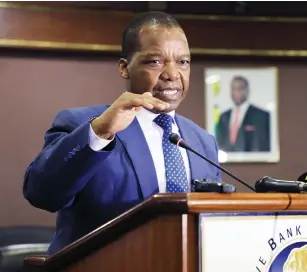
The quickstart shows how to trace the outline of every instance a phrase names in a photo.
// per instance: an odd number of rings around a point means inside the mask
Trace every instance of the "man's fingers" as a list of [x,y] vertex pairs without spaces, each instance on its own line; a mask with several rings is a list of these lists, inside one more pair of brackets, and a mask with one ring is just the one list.
[[136,107],[133,109],[137,112],[138,112],[143,108],[141,107]]
[[168,103],[154,97],[146,97],[145,99],[149,101],[151,101],[149,102],[156,106],[162,105],[166,107],[166,108],[170,106],[169,105]]
[[144,96],[152,97],[152,93],[148,92],[146,92],[141,95]]
[[138,110],[142,107],[147,109],[150,110],[154,109],[162,111],[167,109],[170,105],[167,103],[163,101],[152,96],[151,92],[147,92],[140,95],[131,93],[127,93],[126,92],[125,97],[122,101],[122,107],[126,109],[138,108]]
[[128,101],[128,105],[127,103],[126,108],[137,107],[139,107],[140,106],[150,110],[153,109],[164,110],[168,108],[169,106],[169,104],[165,102],[151,96],[147,95],[141,95],[143,96],[135,97],[132,100]]
[[[167,109],[169,106],[169,104],[165,102],[160,100],[153,97],[147,97],[143,99],[144,104],[143,105],[148,109],[152,109],[163,110]],[[147,105],[151,105],[152,106],[148,106],[151,108],[147,108]]]
[[153,101],[154,105],[156,103],[159,103],[165,105],[167,107],[169,107],[169,104],[161,100],[154,97],[153,97],[152,93],[148,92],[143,93],[141,96],[144,97],[146,97],[146,99],[150,99],[148,100]]

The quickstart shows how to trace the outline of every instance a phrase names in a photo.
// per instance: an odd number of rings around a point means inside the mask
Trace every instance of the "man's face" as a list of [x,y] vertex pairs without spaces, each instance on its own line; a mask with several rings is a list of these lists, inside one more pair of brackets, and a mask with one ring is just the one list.
[[238,106],[245,102],[247,99],[248,91],[246,87],[245,82],[241,80],[233,80],[231,84],[231,96],[234,103]]
[[138,94],[142,94],[145,92],[151,92],[153,96],[170,104],[168,111],[175,110],[180,104],[187,94],[189,86],[190,68],[190,53],[188,43],[184,33],[179,27],[173,27],[169,28],[161,26],[144,26],[139,33],[139,50],[135,53],[130,62],[127,66],[127,70],[129,82],[129,91]]

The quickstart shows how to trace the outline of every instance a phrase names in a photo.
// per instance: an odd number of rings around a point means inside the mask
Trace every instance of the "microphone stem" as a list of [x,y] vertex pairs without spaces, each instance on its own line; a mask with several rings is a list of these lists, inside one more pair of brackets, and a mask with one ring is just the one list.
[[188,146],[186,146],[187,149],[194,153],[195,153],[202,158],[208,162],[212,164],[219,169],[233,178],[239,182],[243,184],[251,190],[255,192],[257,191],[251,186],[227,170],[223,168],[211,160],[205,157],[199,153],[195,150],[191,148]]

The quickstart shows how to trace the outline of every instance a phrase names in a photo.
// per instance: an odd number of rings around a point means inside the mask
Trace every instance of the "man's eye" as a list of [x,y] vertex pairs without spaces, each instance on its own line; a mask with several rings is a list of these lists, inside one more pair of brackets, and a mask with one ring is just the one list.
[[187,60],[182,60],[178,62],[180,63],[178,64],[185,65],[189,63],[189,61]]
[[160,64],[163,63],[159,60],[150,60],[149,63],[156,64]]

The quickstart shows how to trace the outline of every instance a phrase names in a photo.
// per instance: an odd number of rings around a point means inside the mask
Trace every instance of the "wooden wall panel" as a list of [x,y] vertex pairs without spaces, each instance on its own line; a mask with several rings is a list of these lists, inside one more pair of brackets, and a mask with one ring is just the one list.
[[[0,45],[8,47],[23,47],[96,51],[113,51],[117,52],[120,50],[121,34],[127,23],[134,16],[132,12],[98,11],[83,9],[69,9],[41,6],[26,6],[1,3],[0,8]],[[194,55],[235,55],[288,56],[307,56],[307,37],[306,33],[307,19],[286,19],[282,20],[270,18],[240,18],[207,16],[175,15],[187,34]]]

